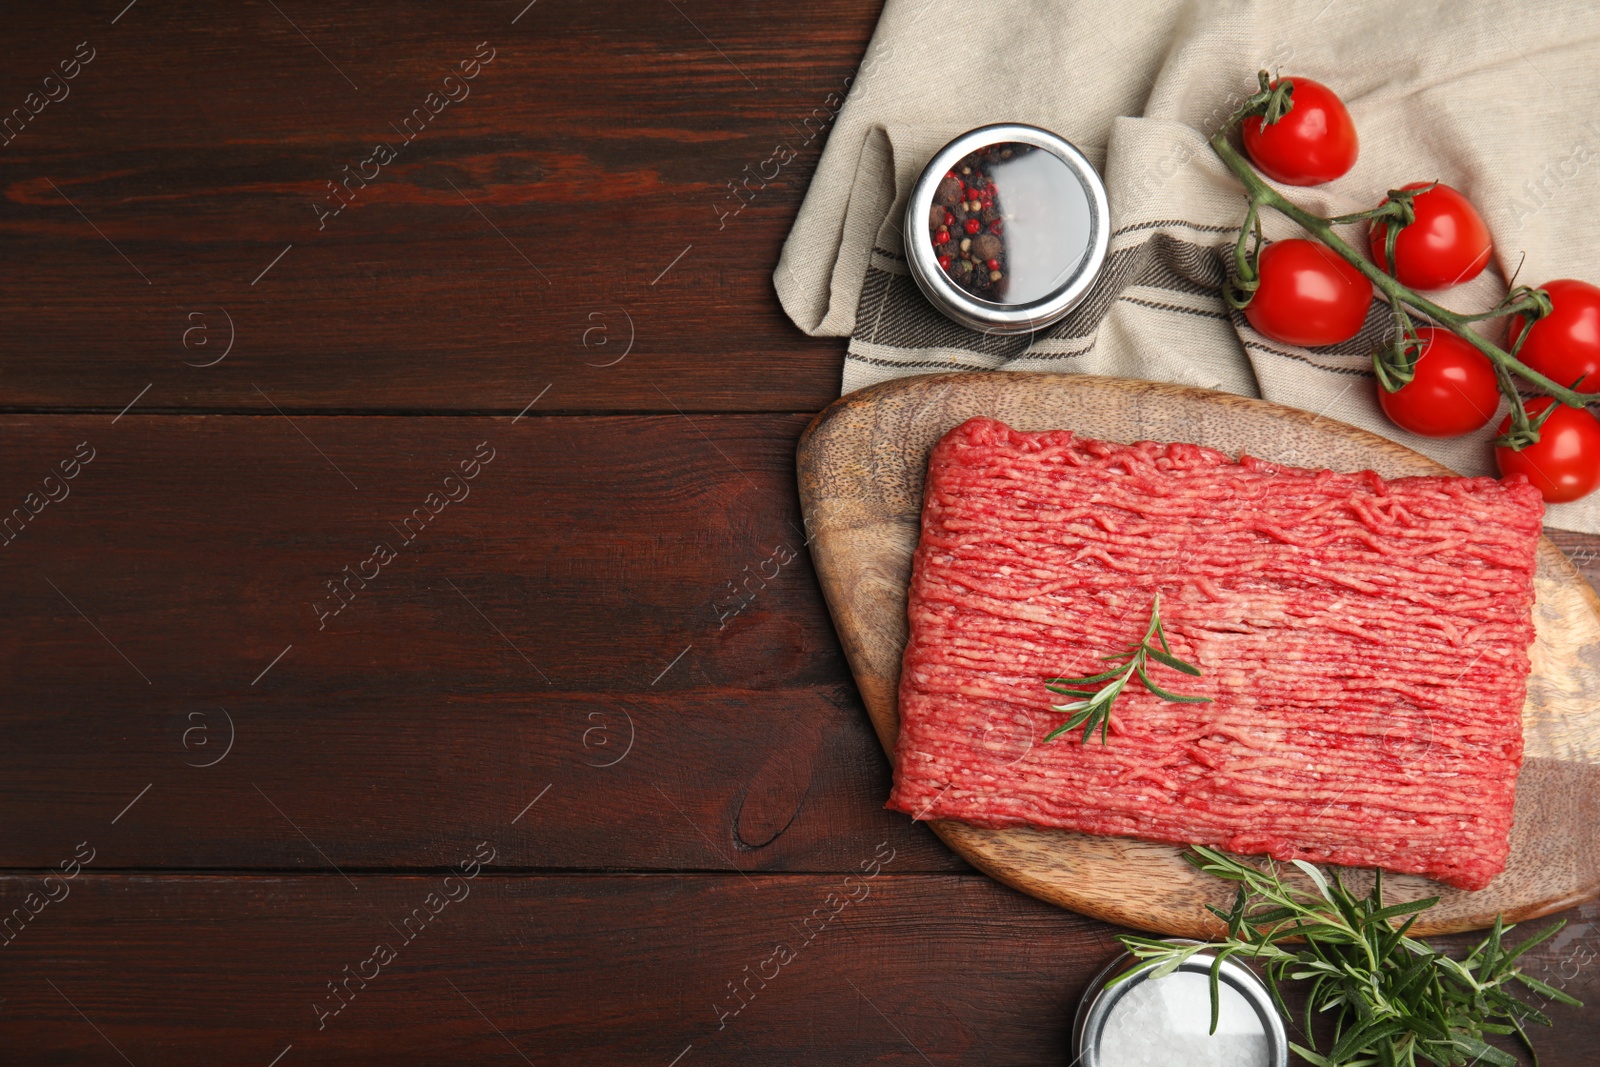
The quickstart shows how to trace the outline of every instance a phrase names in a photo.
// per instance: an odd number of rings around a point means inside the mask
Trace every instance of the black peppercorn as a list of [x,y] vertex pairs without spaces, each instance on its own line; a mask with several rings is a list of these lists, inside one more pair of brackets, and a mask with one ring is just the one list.
[[1002,241],[995,235],[985,233],[973,238],[971,246],[971,251],[973,258],[984,261],[992,259],[999,259],[1003,251]]
[[966,291],[990,299],[1000,299],[1007,270],[1001,206],[991,168],[1029,150],[1017,145],[983,147],[960,160],[941,180],[936,189],[928,223],[931,237],[946,275]]

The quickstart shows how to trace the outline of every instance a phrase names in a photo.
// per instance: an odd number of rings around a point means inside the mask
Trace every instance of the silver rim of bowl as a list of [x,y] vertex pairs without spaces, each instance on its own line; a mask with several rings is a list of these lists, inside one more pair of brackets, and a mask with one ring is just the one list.
[[[1026,124],[1004,123],[979,127],[952,140],[929,161],[911,192],[903,222],[909,269],[919,288],[944,314],[963,325],[985,333],[1009,335],[1031,332],[1057,322],[1079,304],[1099,275],[1107,253],[1109,238],[1109,208],[1104,185],[1098,174],[1074,144],[1047,130]],[[1089,203],[1090,225],[1089,248],[1075,271],[1055,290],[1039,300],[1021,304],[1002,304],[976,298],[955,285],[939,266],[932,244],[923,237],[937,185],[954,164],[971,152],[988,144],[1018,142],[1046,150],[1067,165],[1081,183]]]
[[[1101,1067],[1098,1048],[1100,1037],[1113,1009],[1128,991],[1148,979],[1148,973],[1158,965],[1153,962],[1140,962],[1130,953],[1125,952],[1113,960],[1094,977],[1080,1001],[1073,1030],[1073,1067]],[[1222,963],[1218,979],[1235,989],[1251,1006],[1260,1020],[1268,1041],[1268,1057],[1271,1067],[1287,1067],[1289,1050],[1286,1029],[1266,985],[1247,967],[1231,958]],[[1178,970],[1208,976],[1214,961],[1212,953],[1200,952],[1186,960]],[[1109,990],[1106,982],[1123,972],[1130,975]],[[1168,939],[1177,944],[1197,944],[1186,939]]]

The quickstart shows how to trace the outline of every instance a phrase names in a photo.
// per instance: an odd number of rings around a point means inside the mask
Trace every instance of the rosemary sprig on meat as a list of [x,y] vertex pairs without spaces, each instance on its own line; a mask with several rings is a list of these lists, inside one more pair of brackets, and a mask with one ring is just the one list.
[[[1516,969],[1515,963],[1524,952],[1554,935],[1564,923],[1555,923],[1509,950],[1501,939],[1511,929],[1498,918],[1487,937],[1459,962],[1407,934],[1420,913],[1437,903],[1438,897],[1385,906],[1380,869],[1368,896],[1355,897],[1335,872],[1332,882],[1312,863],[1293,861],[1317,887],[1315,895],[1285,884],[1273,863],[1262,870],[1213,849],[1196,846],[1184,857],[1200,870],[1240,884],[1231,910],[1206,906],[1228,924],[1227,938],[1214,944],[1178,943],[1129,935],[1119,939],[1137,958],[1158,963],[1150,977],[1169,975],[1197,952],[1211,953],[1211,1027],[1214,1034],[1219,1016],[1219,974],[1222,961],[1233,955],[1260,963],[1278,1010],[1289,1017],[1280,988],[1283,982],[1310,983],[1304,1025],[1310,1048],[1291,1043],[1294,1053],[1315,1067],[1413,1067],[1420,1062],[1452,1067],[1469,1064],[1515,1067],[1517,1058],[1487,1043],[1485,1035],[1517,1035],[1538,1065],[1524,1025],[1551,1025],[1544,1013],[1513,995],[1519,985],[1548,1000],[1581,1007],[1573,997]],[[1311,1036],[1314,1017],[1332,1012],[1333,1042],[1326,1052],[1318,1051]]]
[[[1173,655],[1164,633],[1159,613],[1160,596],[1158,591],[1154,596],[1148,628],[1142,640],[1124,652],[1098,657],[1104,661],[1118,662],[1117,667],[1088,677],[1047,679],[1045,688],[1054,693],[1080,698],[1067,704],[1051,706],[1052,710],[1069,714],[1070,718],[1045,736],[1045,743],[1068,731],[1083,726],[1082,743],[1086,744],[1098,726],[1102,745],[1106,744],[1111,706],[1132,677],[1137,676],[1146,689],[1163,700],[1182,703],[1210,703],[1210,697],[1175,694],[1161,688],[1150,679],[1146,669],[1150,659],[1190,676],[1201,677],[1201,669]],[[1108,683],[1098,690],[1080,688],[1101,683]]]

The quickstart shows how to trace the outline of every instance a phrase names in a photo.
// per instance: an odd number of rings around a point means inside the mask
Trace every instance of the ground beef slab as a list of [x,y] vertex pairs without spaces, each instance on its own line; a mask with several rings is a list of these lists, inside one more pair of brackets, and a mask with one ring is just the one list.
[[[1522,737],[1536,550],[1544,504],[1525,479],[1418,477],[1395,480],[1290,467],[1183,444],[1108,444],[1063,432],[1023,433],[981,417],[950,431],[933,450],[910,590],[891,807],[924,819],[953,819],[984,827],[1038,826],[1421,874],[1467,889],[1483,888],[1505,866]],[[1175,692],[1212,697],[1206,705],[1163,702],[1132,680],[1114,706],[1108,745],[1073,734],[1041,740],[1067,716],[1051,711],[1045,678],[1098,674],[1102,660],[1142,638],[1156,592],[1173,653],[1203,669],[1198,679],[1152,663],[1152,681]]]

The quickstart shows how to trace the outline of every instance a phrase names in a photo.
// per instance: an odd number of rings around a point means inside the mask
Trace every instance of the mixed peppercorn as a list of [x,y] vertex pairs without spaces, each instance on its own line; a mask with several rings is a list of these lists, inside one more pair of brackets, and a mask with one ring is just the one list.
[[1004,241],[1004,222],[990,167],[1027,149],[1019,144],[989,145],[964,157],[943,177],[935,191],[929,218],[929,230],[940,267],[960,288],[982,299],[1003,303],[1007,271]]

